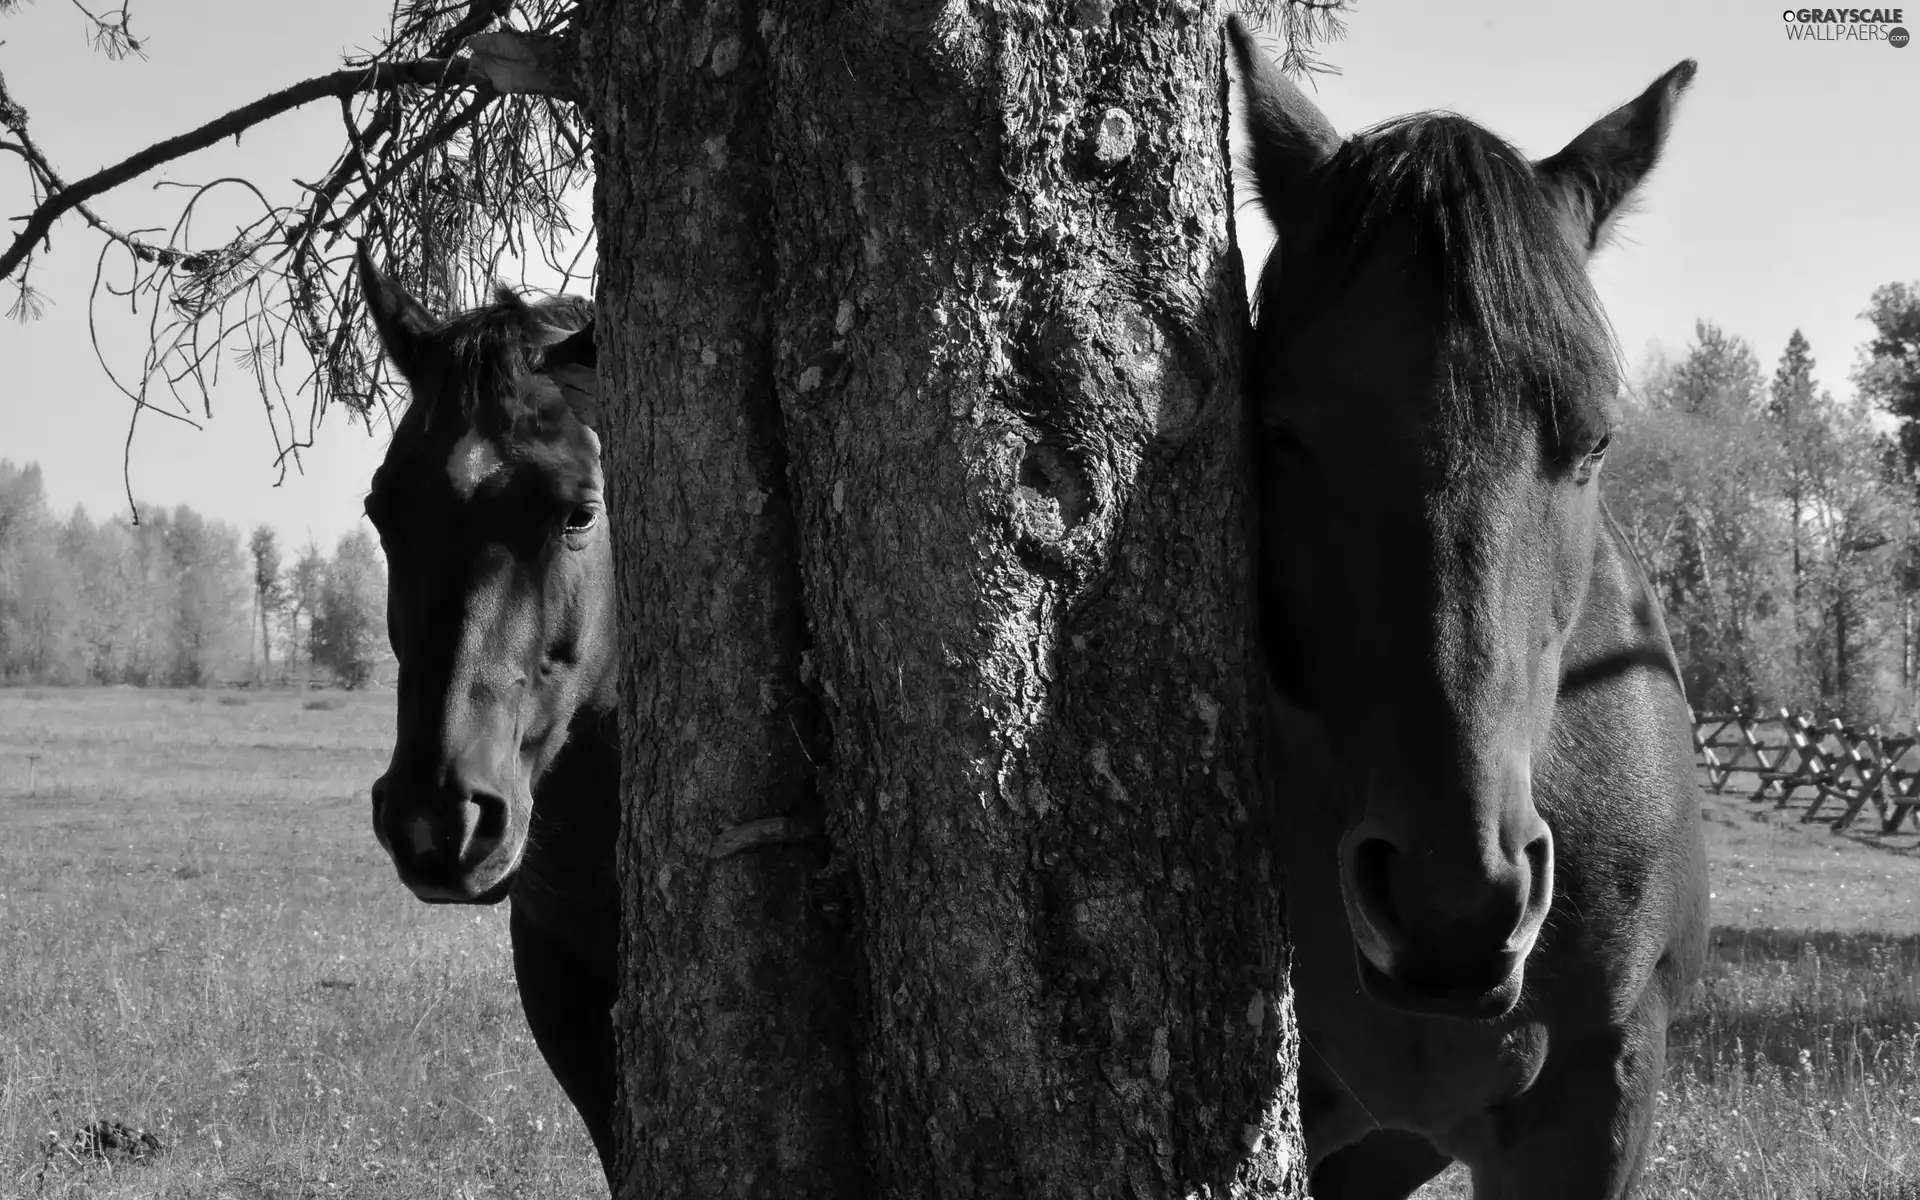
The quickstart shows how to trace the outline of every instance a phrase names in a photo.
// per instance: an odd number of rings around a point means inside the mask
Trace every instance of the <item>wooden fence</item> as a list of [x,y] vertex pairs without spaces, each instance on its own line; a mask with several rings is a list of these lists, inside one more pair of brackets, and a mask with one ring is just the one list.
[[1753,802],[1773,801],[1775,809],[1801,808],[1801,822],[1828,821],[1837,829],[1848,827],[1870,807],[1885,833],[1898,832],[1920,804],[1920,739],[1910,734],[1882,733],[1876,725],[1858,730],[1835,720],[1820,725],[1808,714],[1795,715],[1783,709],[1771,716],[1738,711],[1695,716],[1694,741],[1711,790],[1747,792]]

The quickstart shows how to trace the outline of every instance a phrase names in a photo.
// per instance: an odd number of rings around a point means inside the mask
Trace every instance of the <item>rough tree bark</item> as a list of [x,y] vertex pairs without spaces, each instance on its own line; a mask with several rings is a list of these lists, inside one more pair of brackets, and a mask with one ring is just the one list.
[[1255,654],[1248,430],[1238,385],[1245,296],[1231,240],[1220,5],[1193,0],[1055,5],[633,0],[592,5],[583,19],[583,91],[597,130],[600,347],[626,656],[625,987],[617,1010],[626,1106],[618,1196],[1300,1196],[1291,992],[1259,737],[1265,682]]

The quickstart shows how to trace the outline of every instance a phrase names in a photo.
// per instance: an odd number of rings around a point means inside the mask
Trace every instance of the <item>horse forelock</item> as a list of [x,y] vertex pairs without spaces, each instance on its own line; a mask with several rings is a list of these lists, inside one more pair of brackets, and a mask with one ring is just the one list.
[[1564,214],[1530,162],[1510,144],[1461,115],[1435,112],[1399,117],[1349,138],[1321,169],[1320,217],[1304,247],[1271,259],[1260,280],[1261,327],[1279,332],[1326,302],[1380,245],[1382,232],[1398,224],[1413,232],[1409,279],[1433,299],[1443,325],[1437,332],[1446,377],[1435,431],[1451,443],[1525,414],[1516,397],[1526,397],[1547,422],[1593,424],[1588,406],[1613,394],[1620,355],[1578,249],[1565,233]]
[[532,300],[504,286],[498,286],[493,303],[449,317],[426,335],[440,353],[430,356],[441,374],[437,379],[416,381],[415,393],[397,431],[397,439],[420,436],[446,419],[457,419],[462,432],[471,428],[491,437],[504,437],[543,417],[534,398],[545,392],[523,386],[529,377],[539,373],[544,349],[585,326],[593,317],[592,302],[580,297],[562,296]]

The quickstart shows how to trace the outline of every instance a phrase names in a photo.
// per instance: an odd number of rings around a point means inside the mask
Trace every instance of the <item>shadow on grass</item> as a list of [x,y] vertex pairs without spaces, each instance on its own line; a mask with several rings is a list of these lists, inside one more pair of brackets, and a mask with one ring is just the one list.
[[1920,858],[1920,822],[1915,822],[1911,815],[1899,831],[1892,833],[1883,832],[1877,817],[1869,815],[1859,823],[1848,828],[1830,831],[1835,835],[1865,848],[1903,858]]
[[1693,1006],[1669,1028],[1669,1061],[1686,1063],[1708,1082],[1728,1073],[1749,1077],[1769,1071],[1783,1078],[1820,1078],[1843,1094],[1877,1080],[1906,1077],[1920,1058],[1920,935],[1719,927],[1713,931],[1703,983]]
[[1812,797],[1807,796],[1783,808],[1770,799],[1756,801],[1730,792],[1709,795],[1703,787],[1703,819],[1731,827],[1738,827],[1746,824],[1800,829],[1811,835],[1825,834],[1862,848],[1904,859],[1920,858],[1920,822],[1910,817],[1897,832],[1883,831],[1880,815],[1870,806],[1845,828],[1835,828],[1830,820],[1840,812],[1835,802],[1829,801],[1822,806],[1823,817],[1810,822],[1801,820]]
[[1889,957],[1920,970],[1920,933],[1901,935],[1871,932],[1721,926],[1714,927],[1710,936],[1709,963],[1760,964],[1774,962],[1799,965],[1815,954],[1825,963],[1844,967],[1880,970],[1887,964]]

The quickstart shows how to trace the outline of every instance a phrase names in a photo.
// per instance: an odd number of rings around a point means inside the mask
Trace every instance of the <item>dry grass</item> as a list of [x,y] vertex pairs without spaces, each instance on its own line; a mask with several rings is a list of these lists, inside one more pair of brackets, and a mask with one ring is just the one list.
[[[365,786],[384,765],[390,696],[337,697],[330,708],[296,694],[250,693],[238,705],[193,692],[0,690],[0,1196],[265,1200],[307,1197],[532,1198],[605,1194],[587,1139],[526,1034],[508,968],[505,911],[424,907],[400,889],[366,826]],[[1717,933],[1701,1002],[1676,1032],[1648,1196],[1759,1200],[1919,1200],[1920,1143],[1920,837],[1837,836],[1736,799],[1706,798]],[[97,1119],[155,1131],[165,1152],[139,1163],[48,1150],[48,1131],[70,1136]],[[1454,1172],[1422,1191],[1429,1200],[1469,1195]]]
[[[527,1035],[510,975],[504,910],[422,906],[401,889],[368,830],[365,788],[384,764],[392,697],[358,695],[331,709],[314,709],[295,694],[251,693],[244,704],[209,703],[200,693],[0,691],[0,1196],[266,1200],[313,1196],[568,1197],[606,1193],[584,1132]],[[49,1147],[49,1132],[71,1135],[97,1119],[154,1131],[165,1151],[140,1164]]]

